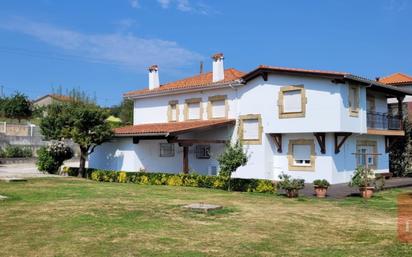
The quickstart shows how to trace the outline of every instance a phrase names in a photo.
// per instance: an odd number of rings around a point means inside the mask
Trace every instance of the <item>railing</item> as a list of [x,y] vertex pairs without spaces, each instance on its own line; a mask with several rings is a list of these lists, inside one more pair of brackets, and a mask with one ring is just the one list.
[[387,113],[369,112],[367,114],[367,127],[371,129],[390,130],[403,130],[402,121],[397,115],[391,115]]

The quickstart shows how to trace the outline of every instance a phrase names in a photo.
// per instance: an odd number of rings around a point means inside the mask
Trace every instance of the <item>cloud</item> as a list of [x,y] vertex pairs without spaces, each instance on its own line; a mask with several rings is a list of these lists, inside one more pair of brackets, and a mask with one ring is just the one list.
[[157,1],[163,9],[167,9],[171,7],[175,8],[180,11],[183,12],[197,13],[205,15],[210,15],[208,14],[216,13],[211,7],[199,1],[195,2],[187,0],[157,0]]
[[170,72],[174,72],[183,67],[187,67],[192,64],[197,62],[203,58],[200,54],[181,47],[176,42],[153,38],[145,38],[137,36],[133,34],[118,33],[100,34],[87,34],[76,31],[55,26],[46,23],[42,23],[20,18],[12,18],[5,22],[0,21],[0,28],[24,34],[34,38],[47,44],[64,50],[71,54],[84,58],[84,60],[92,62],[99,62],[117,65],[133,70],[141,71],[145,71],[148,66],[152,64],[158,64],[163,71]]
[[130,0],[130,4],[132,8],[140,8],[139,0]]
[[165,9],[169,8],[169,6],[171,2],[171,0],[157,0],[161,7]]
[[389,0],[385,3],[384,8],[384,9],[389,10],[387,11],[398,13],[403,11],[407,9],[408,5],[408,1],[406,0]]

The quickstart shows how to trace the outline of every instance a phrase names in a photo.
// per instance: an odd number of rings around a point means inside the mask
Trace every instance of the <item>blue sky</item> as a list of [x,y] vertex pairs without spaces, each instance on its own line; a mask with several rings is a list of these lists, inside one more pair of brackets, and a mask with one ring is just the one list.
[[345,71],[371,78],[387,75],[394,72],[403,72],[412,75],[412,20],[410,16],[412,9],[412,0],[367,0],[281,1],[259,0],[250,1],[220,0],[108,0],[83,1],[77,0],[66,1],[40,0],[34,1],[2,0],[0,4],[0,82],[7,95],[18,90],[33,98],[49,93],[60,85],[65,89],[80,88],[97,97],[98,102],[104,106],[119,103],[123,92],[147,87],[147,66],[158,63],[161,83],[198,73],[200,60],[204,62],[206,71],[211,69],[211,54],[222,51],[225,55],[225,68],[233,67],[243,71],[248,71],[261,64],[302,68]]

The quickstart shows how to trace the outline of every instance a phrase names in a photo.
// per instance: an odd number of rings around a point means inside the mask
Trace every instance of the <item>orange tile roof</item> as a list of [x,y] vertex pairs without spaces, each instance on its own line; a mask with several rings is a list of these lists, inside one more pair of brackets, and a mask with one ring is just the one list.
[[380,78],[379,81],[380,82],[384,84],[393,85],[399,85],[408,84],[412,84],[412,76],[400,73],[395,73],[386,77]]
[[226,125],[235,124],[236,120],[232,119],[218,119],[216,120],[208,120],[188,121],[178,122],[160,123],[156,123],[142,124],[122,127],[114,129],[115,135],[120,136],[140,135],[151,134],[174,134],[185,133],[194,130],[198,129],[202,129],[213,128]]
[[152,93],[154,94],[162,92],[175,90],[180,89],[186,89],[193,88],[210,85],[215,85],[219,83],[231,82],[241,78],[241,77],[246,74],[233,68],[225,69],[224,76],[224,80],[217,82],[212,83],[212,72],[205,73],[183,79],[172,82],[162,85],[157,89],[149,90],[148,88],[146,89],[128,92],[123,95],[127,97],[146,94],[147,93]]
[[69,96],[56,94],[50,94],[50,98],[51,97],[56,100],[64,102],[69,102],[73,100],[73,98]]

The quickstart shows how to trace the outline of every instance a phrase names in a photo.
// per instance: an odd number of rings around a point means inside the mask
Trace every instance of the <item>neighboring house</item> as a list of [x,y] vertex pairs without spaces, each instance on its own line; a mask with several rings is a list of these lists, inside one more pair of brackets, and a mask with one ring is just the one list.
[[[396,73],[389,76],[378,79],[380,80],[378,81],[384,84],[394,86],[399,88],[404,89],[412,90],[412,76],[400,73]],[[412,96],[406,96],[403,102],[404,102],[403,111],[403,115],[409,119],[409,121],[412,121]],[[391,99],[388,99],[389,109],[389,113],[393,114],[394,115],[399,115],[398,108],[399,110],[397,102],[398,103],[397,99],[393,98],[389,98]]]
[[35,107],[44,107],[49,105],[53,103],[60,103],[69,102],[73,99],[71,97],[63,95],[55,94],[50,94],[43,96],[32,102]]
[[125,98],[134,100],[134,125],[116,129],[113,140],[97,147],[89,160],[89,167],[94,168],[133,171],[143,169],[149,172],[195,172],[203,174],[216,175],[219,169],[217,158],[224,148],[226,142],[240,140],[249,156],[247,165],[238,169],[233,176],[244,178],[278,179],[278,175],[283,172],[295,178],[302,178],[309,182],[318,179],[326,179],[332,183],[341,183],[349,181],[357,165],[367,165],[380,173],[389,172],[389,156],[390,138],[404,135],[399,119],[378,114],[387,112],[387,97],[400,98],[409,95],[409,91],[352,75],[348,73],[263,66],[246,73],[231,68],[224,70],[222,53],[213,57],[213,71],[162,85],[159,82],[158,66],[149,67],[149,88],[125,93]]

